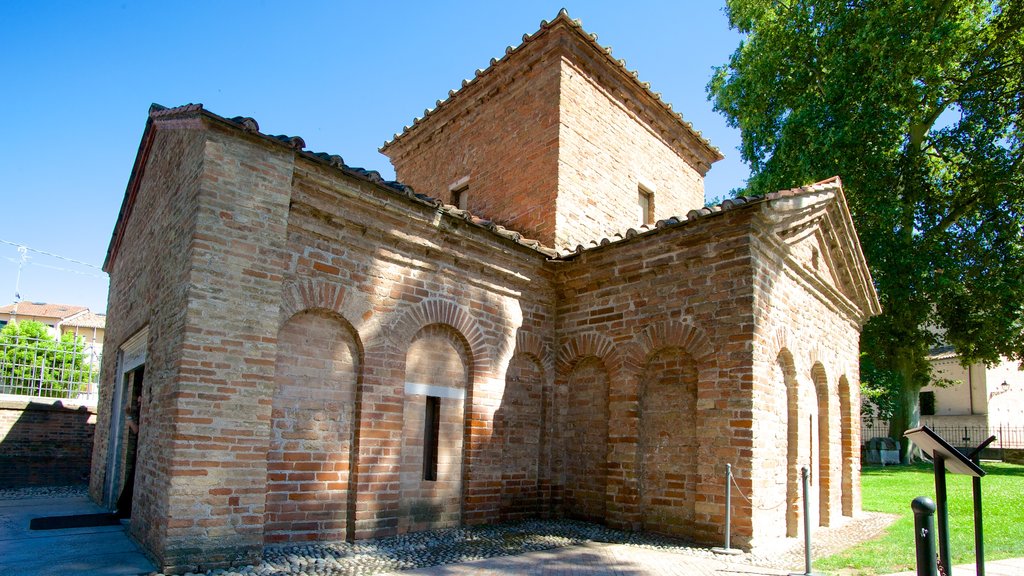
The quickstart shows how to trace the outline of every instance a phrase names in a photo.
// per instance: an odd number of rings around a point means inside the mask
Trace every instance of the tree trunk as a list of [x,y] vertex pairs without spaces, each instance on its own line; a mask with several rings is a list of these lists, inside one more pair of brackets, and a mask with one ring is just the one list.
[[912,455],[911,444],[904,436],[905,431],[920,425],[920,418],[919,394],[921,389],[921,375],[915,372],[915,363],[909,351],[902,350],[898,364],[898,371],[902,380],[902,385],[900,393],[900,400],[890,420],[889,436],[899,444],[901,461],[904,464],[910,464]]

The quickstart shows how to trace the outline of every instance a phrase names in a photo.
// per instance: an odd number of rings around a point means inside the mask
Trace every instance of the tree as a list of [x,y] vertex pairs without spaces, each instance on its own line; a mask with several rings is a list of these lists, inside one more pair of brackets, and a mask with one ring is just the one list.
[[708,86],[709,100],[742,134],[741,155],[753,171],[745,194],[755,195],[840,175],[884,311],[865,326],[860,344],[871,364],[863,367],[866,387],[886,393],[893,404],[890,433],[901,441],[903,431],[918,424],[918,392],[930,379],[926,351],[940,341],[954,345],[965,361],[1024,360],[1024,265],[1024,190],[1022,132],[1024,101],[1024,8],[1019,0],[728,0],[729,24],[745,36],[727,64],[717,68]]
[[58,341],[52,336],[44,324],[34,321],[21,321],[7,324],[0,331],[0,388],[6,393],[24,395],[68,398],[85,391],[92,379],[94,367],[90,365],[84,340],[66,332]]

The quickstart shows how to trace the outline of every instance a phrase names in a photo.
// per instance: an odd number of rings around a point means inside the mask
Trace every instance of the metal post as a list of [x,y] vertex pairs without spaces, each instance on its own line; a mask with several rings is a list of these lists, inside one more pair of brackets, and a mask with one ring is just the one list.
[[726,463],[726,480],[725,503],[726,512],[725,517],[725,549],[727,550],[731,548],[731,540],[730,536],[731,530],[731,492],[732,480],[731,463]]
[[[976,558],[976,576],[985,576],[984,557],[983,524],[981,482],[980,476],[975,476],[972,479],[973,500],[974,510],[975,546]],[[972,462],[977,465],[980,464],[980,454],[986,447],[996,441],[997,436],[991,436],[978,446],[969,456]]]
[[936,562],[936,556],[935,535],[933,517],[936,510],[936,505],[931,499],[922,496],[914,499],[911,504],[915,519],[914,527],[917,571],[917,576],[938,576],[938,570]]
[[811,527],[809,493],[809,471],[806,466],[801,468],[802,487],[803,495],[803,512],[805,544],[805,572],[801,574],[797,573],[791,573],[791,576],[816,576],[812,571],[812,567],[811,552],[812,548],[811,537]]
[[725,544],[724,548],[712,548],[713,553],[732,555],[737,555],[742,554],[742,551],[730,548],[731,540],[731,497],[732,477],[731,464],[727,463],[725,480],[726,484],[725,497]]
[[977,576],[985,576],[983,534],[981,481],[980,477],[972,477],[972,485],[974,501],[975,546],[976,556],[976,572]]
[[935,502],[937,511],[936,524],[938,538],[939,562],[945,575],[951,574],[948,511],[944,457],[935,451],[933,455],[936,496]]

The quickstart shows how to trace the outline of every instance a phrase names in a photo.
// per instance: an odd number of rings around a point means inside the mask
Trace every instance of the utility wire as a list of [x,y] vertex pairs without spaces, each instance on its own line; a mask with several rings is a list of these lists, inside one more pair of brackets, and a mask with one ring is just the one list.
[[103,270],[100,266],[77,260],[63,256],[29,247],[25,245],[1,239],[0,238],[0,243],[18,247],[22,247],[31,252],[56,258],[62,260],[85,266],[98,270]]
[[70,269],[49,265],[37,263],[28,263],[32,266],[40,267],[84,276],[106,280],[108,276],[88,272]]

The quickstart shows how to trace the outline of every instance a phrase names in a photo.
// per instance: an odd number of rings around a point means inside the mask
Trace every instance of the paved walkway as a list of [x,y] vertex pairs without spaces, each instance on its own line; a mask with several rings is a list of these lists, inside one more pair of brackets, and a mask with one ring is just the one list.
[[106,511],[92,503],[87,497],[0,500],[0,576],[29,576],[126,575],[149,574],[154,567],[120,526],[34,531],[29,529],[30,520],[35,517],[98,513]]
[[[28,530],[33,517],[96,513],[104,511],[83,496],[0,500],[0,576],[113,575],[153,574],[154,567],[119,526],[39,531]],[[755,566],[734,560],[730,557],[684,553],[611,543],[588,542],[584,544],[503,557],[396,572],[395,576],[742,576],[785,576],[793,571]],[[1024,576],[1024,558],[986,562],[986,576]],[[954,567],[953,576],[976,576],[973,564]],[[915,572],[904,572],[894,576],[915,576]]]
[[[633,576],[742,576],[787,576],[794,571],[759,567],[729,562],[724,559],[705,558],[666,552],[648,550],[617,544],[590,543],[583,545],[497,558],[392,573],[392,576]],[[985,562],[985,576],[1024,576],[1024,558]],[[975,565],[954,565],[952,576],[976,576]],[[909,571],[887,576],[916,576],[916,572]]]
[[713,576],[736,575],[767,576],[787,576],[791,571],[757,567],[746,564],[733,563],[721,559],[639,548],[620,544],[588,543],[582,545],[456,564],[445,565],[393,573],[393,576],[625,576]]

